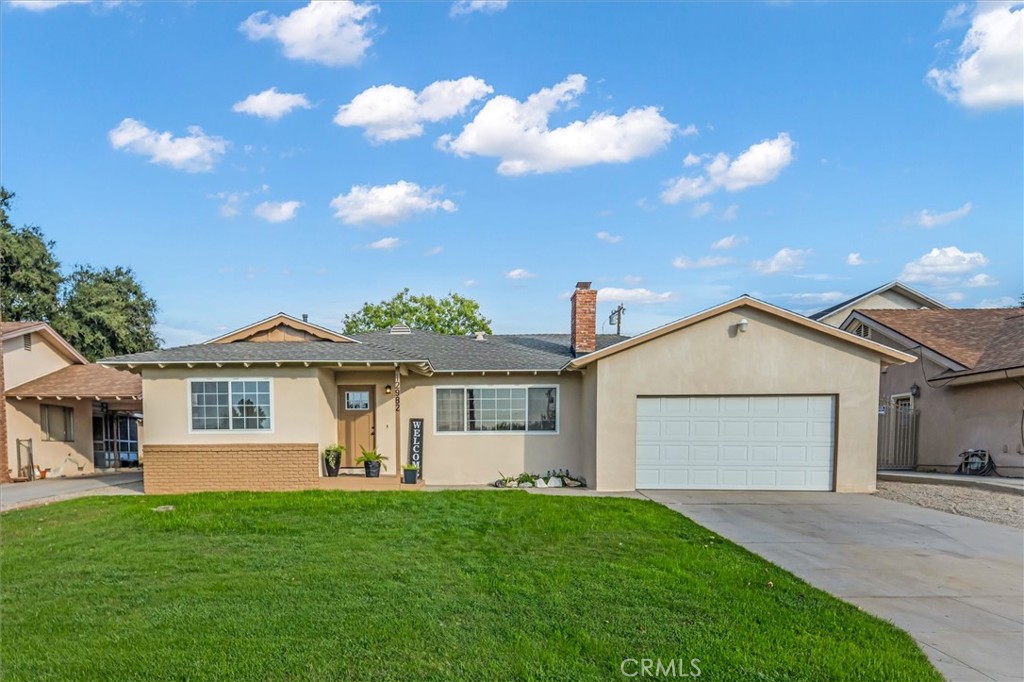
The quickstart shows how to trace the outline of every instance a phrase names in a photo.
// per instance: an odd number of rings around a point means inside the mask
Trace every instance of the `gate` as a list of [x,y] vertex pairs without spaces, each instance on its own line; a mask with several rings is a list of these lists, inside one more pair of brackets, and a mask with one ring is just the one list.
[[878,453],[878,470],[909,470],[915,468],[917,457],[917,435],[919,411],[914,408],[909,399],[899,398],[890,401],[884,401],[879,404]]
[[33,454],[33,444],[31,439],[16,439],[16,475],[21,478],[26,478],[29,480],[35,480],[35,468]]

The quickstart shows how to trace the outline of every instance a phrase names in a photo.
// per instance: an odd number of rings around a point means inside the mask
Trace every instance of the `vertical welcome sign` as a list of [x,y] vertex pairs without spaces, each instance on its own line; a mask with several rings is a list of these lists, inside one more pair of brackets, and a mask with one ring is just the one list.
[[423,437],[424,419],[420,418],[411,418],[409,430],[409,443],[410,463],[418,467],[418,478],[422,479],[423,473],[423,465],[422,461],[423,449]]

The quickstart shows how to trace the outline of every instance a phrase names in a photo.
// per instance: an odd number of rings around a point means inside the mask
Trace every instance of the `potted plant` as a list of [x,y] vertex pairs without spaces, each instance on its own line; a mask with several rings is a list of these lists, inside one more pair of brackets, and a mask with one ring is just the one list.
[[322,457],[327,475],[330,477],[337,477],[339,471],[341,458],[347,448],[343,446],[335,443],[326,447],[322,453]]
[[379,453],[376,449],[367,450],[361,447],[361,454],[356,460],[356,464],[363,464],[366,473],[366,477],[379,477],[382,465],[386,471],[386,466],[383,462],[388,458]]
[[402,466],[403,472],[403,483],[408,484],[417,484],[419,468],[416,464],[407,464]]

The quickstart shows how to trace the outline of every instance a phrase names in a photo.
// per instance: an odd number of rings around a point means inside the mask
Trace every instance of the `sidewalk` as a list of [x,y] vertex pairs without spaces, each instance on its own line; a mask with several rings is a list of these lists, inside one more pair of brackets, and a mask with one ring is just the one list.
[[1024,478],[1012,478],[993,476],[977,476],[954,474],[918,472],[910,471],[879,471],[877,475],[878,480],[917,483],[926,483],[962,486],[1024,495]]
[[52,479],[45,479],[27,482],[4,484],[0,485],[0,512],[34,506],[86,496],[101,495],[128,495],[143,494],[142,474],[140,470],[128,473],[115,473]]

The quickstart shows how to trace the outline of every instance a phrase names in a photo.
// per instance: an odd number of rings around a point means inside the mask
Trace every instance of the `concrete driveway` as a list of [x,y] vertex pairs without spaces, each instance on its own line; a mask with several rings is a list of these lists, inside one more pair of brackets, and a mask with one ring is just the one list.
[[1024,533],[1009,527],[858,494],[642,491],[644,495],[686,516],[828,592],[895,624],[910,633],[938,670],[953,681],[1024,680]]
[[39,480],[29,482],[5,484],[0,485],[0,511],[32,506],[92,495],[109,495],[142,494],[143,488],[141,472],[122,473]]

